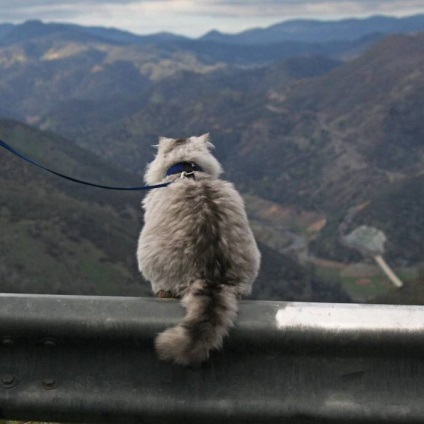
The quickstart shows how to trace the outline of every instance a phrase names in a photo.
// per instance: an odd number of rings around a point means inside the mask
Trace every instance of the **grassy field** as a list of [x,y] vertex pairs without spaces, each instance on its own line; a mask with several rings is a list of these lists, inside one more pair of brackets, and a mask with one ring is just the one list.
[[[388,279],[376,265],[362,264],[356,264],[353,272],[353,266],[349,265],[341,266],[337,263],[327,263],[325,266],[321,265],[316,266],[316,271],[317,275],[328,281],[337,281],[341,282],[343,288],[351,297],[354,302],[367,303],[376,303],[378,299],[383,298],[390,293],[393,301],[396,301],[396,290]],[[414,268],[409,268],[399,268],[394,270],[398,276],[406,285],[418,279],[418,267]],[[415,299],[417,303],[424,303],[424,298],[420,299]],[[403,303],[400,297],[398,303]]]

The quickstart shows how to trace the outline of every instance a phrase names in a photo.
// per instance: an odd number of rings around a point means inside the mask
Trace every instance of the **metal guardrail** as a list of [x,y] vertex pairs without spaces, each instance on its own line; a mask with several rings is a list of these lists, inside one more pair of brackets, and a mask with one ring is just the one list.
[[184,369],[158,361],[153,350],[153,339],[158,332],[176,323],[183,315],[183,310],[176,301],[136,298],[58,296],[0,295],[0,416],[11,419],[25,419],[68,422],[141,423],[364,423],[424,423],[424,307],[370,305],[293,303],[249,301],[241,302],[237,324],[226,341],[222,352],[216,352],[207,366],[199,370]]

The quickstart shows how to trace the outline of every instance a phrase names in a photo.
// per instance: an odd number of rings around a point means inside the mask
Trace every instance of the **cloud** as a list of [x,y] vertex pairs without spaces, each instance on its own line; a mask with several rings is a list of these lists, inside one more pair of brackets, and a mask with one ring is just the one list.
[[365,13],[392,12],[414,10],[420,9],[424,12],[424,0],[283,0],[45,0],[37,2],[33,0],[0,0],[0,10],[6,15],[20,17],[34,13],[44,14],[50,10],[50,15],[66,10],[76,15],[82,14],[87,11],[94,14],[95,8],[99,10],[110,7],[146,8],[152,10],[159,10],[163,13],[172,12],[176,9],[189,13],[211,14],[225,16],[232,16],[237,15],[241,17],[245,15],[270,16],[276,13],[281,14],[285,13],[290,15],[310,13],[312,11],[327,14]]
[[323,17],[333,17],[355,15],[357,16],[382,13],[403,15],[424,12],[424,0],[310,0],[306,1],[300,0],[209,0],[196,2],[196,12],[201,10],[205,13],[209,13],[218,16],[255,16],[264,17],[279,16],[288,18],[299,17],[315,17],[319,19]]
[[[36,19],[51,21],[70,21],[76,23],[84,22],[106,26],[110,24],[120,26],[120,22],[133,22],[137,20],[156,18],[159,26],[163,20],[169,21],[173,15],[184,14],[190,20],[190,12],[194,10],[196,5],[200,1],[194,0],[45,0],[41,1],[27,0],[0,0],[0,7],[1,13],[0,18],[2,22],[19,22]],[[155,22],[149,21],[150,26]]]
[[123,4],[134,3],[134,0],[43,0],[42,2],[38,2],[38,4],[32,0],[17,0],[13,1],[5,0],[0,0],[0,7],[2,10],[7,9],[15,9],[30,8],[32,9],[40,7],[45,7],[47,6],[52,7],[64,5],[69,5],[82,4],[93,5],[116,4]]
[[[103,14],[104,9],[114,5],[116,6],[125,7],[133,3],[142,3],[141,1],[129,0],[45,0],[37,2],[30,0],[0,0],[1,18],[3,22],[8,21],[18,21],[32,19],[57,19],[78,17],[88,13],[93,16],[97,14]],[[161,0],[145,0],[148,1],[163,1]]]

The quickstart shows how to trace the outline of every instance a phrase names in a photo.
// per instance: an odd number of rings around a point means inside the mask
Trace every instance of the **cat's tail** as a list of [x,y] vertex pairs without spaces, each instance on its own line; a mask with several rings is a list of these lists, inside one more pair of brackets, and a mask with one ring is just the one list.
[[234,324],[238,305],[237,292],[234,286],[220,284],[216,285],[202,280],[198,280],[191,284],[181,302],[186,309],[186,316],[180,324],[165,331],[156,338],[155,345],[159,358],[166,361],[171,361],[180,365],[198,365],[208,359],[210,349],[219,349],[222,345],[223,339]]

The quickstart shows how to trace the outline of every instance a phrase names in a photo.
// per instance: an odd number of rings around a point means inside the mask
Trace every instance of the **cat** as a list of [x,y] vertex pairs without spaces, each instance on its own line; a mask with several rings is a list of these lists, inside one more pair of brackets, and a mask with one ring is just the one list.
[[158,335],[155,341],[156,351],[160,359],[184,366],[199,365],[208,359],[211,350],[221,348],[224,338],[235,321],[240,295],[249,295],[260,266],[260,253],[249,225],[242,198],[232,184],[218,178],[223,171],[220,164],[210,151],[213,146],[209,139],[209,134],[198,137],[173,139],[160,137],[156,158],[148,165],[144,178],[148,185],[171,182],[166,188],[154,189],[147,194],[142,203],[145,212],[144,219],[145,223],[138,240],[137,257],[139,268],[144,278],[150,281],[153,291],[161,297],[174,297],[182,299],[181,303],[186,309],[186,315],[182,322]]

